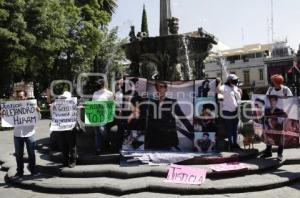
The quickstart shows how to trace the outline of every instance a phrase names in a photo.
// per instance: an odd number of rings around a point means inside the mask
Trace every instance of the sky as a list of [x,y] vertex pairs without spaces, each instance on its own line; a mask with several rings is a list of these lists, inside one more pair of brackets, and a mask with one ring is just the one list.
[[[171,0],[172,8],[172,16],[179,18],[179,33],[195,31],[202,26],[205,30],[214,35],[223,43],[231,48],[238,48],[248,44],[263,43],[267,43],[271,42],[270,24],[271,18],[271,0]],[[135,26],[136,33],[140,30],[142,14],[143,4],[145,4],[147,13],[149,32],[150,36],[159,36],[159,0],[118,0],[118,6],[109,25],[110,28],[117,26],[119,27],[119,36],[123,38],[127,37],[129,33],[131,24]],[[277,41],[287,40],[290,46],[297,50],[300,43],[300,0],[273,0],[274,4],[273,14],[274,22],[274,40]]]

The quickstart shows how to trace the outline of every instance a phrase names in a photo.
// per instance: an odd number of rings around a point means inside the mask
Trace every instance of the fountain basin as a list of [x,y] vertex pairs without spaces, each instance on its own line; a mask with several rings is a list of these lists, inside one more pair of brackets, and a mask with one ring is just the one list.
[[186,44],[188,51],[188,56],[191,61],[191,66],[194,73],[193,77],[189,76],[183,75],[183,79],[178,79],[178,75],[171,76],[164,73],[162,68],[158,69],[161,80],[190,80],[199,79],[202,77],[199,72],[197,72],[199,66],[203,65],[203,60],[207,57],[209,52],[212,47],[212,44],[217,44],[213,37],[202,37],[193,35],[193,36],[186,34],[182,34],[180,35],[173,35],[154,37],[146,37],[134,40],[133,41],[122,46],[125,52],[126,56],[131,62],[131,75],[135,76],[148,77],[144,76],[141,76],[141,70],[143,70],[143,66],[149,62],[153,62],[153,57],[159,58],[157,57],[163,57],[169,60],[160,60],[161,63],[156,63],[160,61],[159,60],[154,63],[158,68],[158,64],[162,64],[166,67],[170,67],[174,69],[177,64],[186,65],[186,51],[184,47]]

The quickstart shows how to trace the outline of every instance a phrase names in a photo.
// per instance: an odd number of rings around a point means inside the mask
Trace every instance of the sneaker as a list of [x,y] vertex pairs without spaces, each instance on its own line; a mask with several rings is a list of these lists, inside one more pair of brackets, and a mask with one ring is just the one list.
[[23,177],[23,173],[17,172],[13,177],[13,179],[18,179]]
[[69,169],[70,168],[74,168],[76,166],[76,162],[72,162],[68,164]]
[[31,171],[31,176],[32,176],[36,177],[42,175],[38,172],[36,171],[32,172]]
[[261,155],[260,158],[268,158],[272,157],[272,153],[265,153]]
[[277,159],[280,163],[283,159],[283,156],[282,155],[279,155],[278,154]]

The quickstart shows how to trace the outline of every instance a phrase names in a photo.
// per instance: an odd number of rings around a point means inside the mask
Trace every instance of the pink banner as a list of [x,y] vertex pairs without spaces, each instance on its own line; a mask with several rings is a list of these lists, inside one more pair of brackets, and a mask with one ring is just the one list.
[[172,163],[169,169],[167,178],[164,182],[175,183],[187,184],[198,185],[203,184],[206,178],[206,170],[204,169],[190,167],[186,166],[182,166],[173,164]]
[[249,169],[249,165],[242,163],[225,163],[221,164],[218,164],[210,165],[207,167],[213,170],[218,172],[227,171],[232,171],[236,170]]

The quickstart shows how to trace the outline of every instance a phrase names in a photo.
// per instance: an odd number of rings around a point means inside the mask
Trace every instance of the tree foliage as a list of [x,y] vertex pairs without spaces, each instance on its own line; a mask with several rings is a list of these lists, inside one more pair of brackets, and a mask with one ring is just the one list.
[[[107,26],[117,5],[115,0],[12,0],[0,0],[0,84],[1,82],[0,92],[1,96],[9,90],[12,83],[20,80],[33,81],[41,90],[47,87],[52,80],[59,79],[73,80],[79,72],[89,72],[95,69],[95,62],[100,61],[104,64],[96,65],[106,72],[114,69],[105,67],[110,58],[116,58],[111,61],[120,60],[124,56],[119,47],[120,42],[117,37],[116,30],[108,32]],[[119,66],[114,68],[119,71]]]

